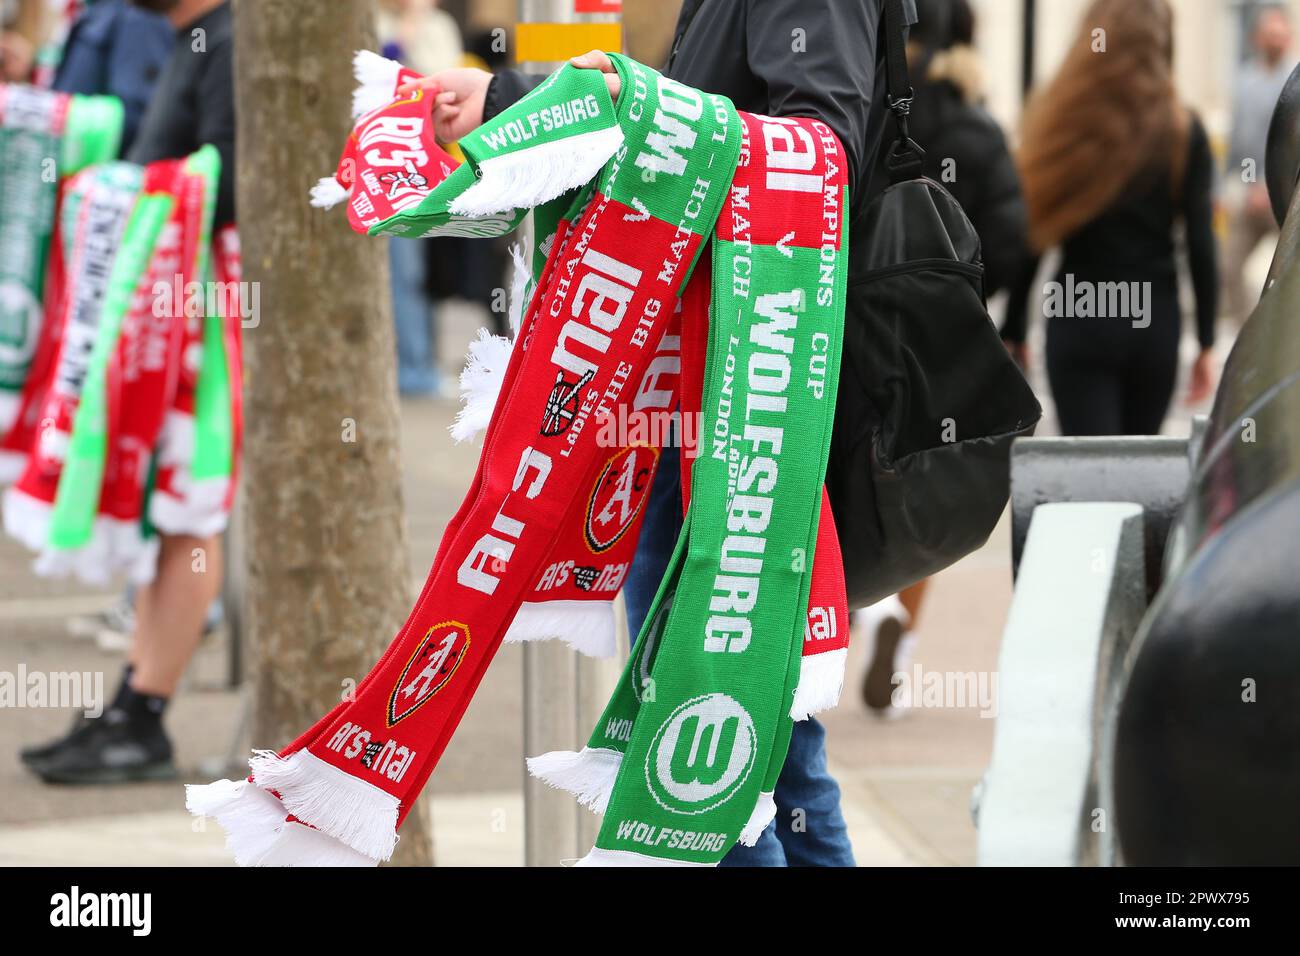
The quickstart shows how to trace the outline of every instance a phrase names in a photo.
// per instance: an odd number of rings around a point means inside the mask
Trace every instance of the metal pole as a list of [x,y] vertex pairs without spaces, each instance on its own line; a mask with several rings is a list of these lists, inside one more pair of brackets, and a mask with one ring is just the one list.
[[[615,615],[618,651],[615,657],[601,659],[579,656],[577,662],[577,691],[575,701],[579,733],[584,735],[578,742],[585,742],[585,737],[598,722],[621,674],[622,664],[630,652],[632,640],[628,633],[625,605],[621,594],[615,603]],[[594,844],[602,820],[599,816],[576,804],[578,853],[585,854]]]
[[[611,686],[607,662],[582,657],[558,642],[539,642],[524,645],[524,749],[529,756],[556,749],[572,749],[581,745]],[[519,17],[515,45],[517,62],[528,72],[547,73],[559,67],[565,59],[594,48],[621,49],[621,0],[519,0]],[[525,864],[529,866],[554,866],[585,854],[594,838],[593,817],[566,793],[553,789],[525,773]]]
[[[526,755],[531,756],[557,749],[572,749],[580,741],[576,707],[577,681],[576,654],[561,642],[528,642],[524,646],[524,746]],[[575,803],[570,794],[549,787],[525,772],[524,789],[525,819],[525,865],[530,866],[555,866],[578,855],[578,820]]]
[[245,552],[243,489],[241,485],[236,494],[223,543],[223,578],[222,609],[228,637],[227,686],[232,690],[240,687],[244,680],[244,603],[247,591],[247,558]]
[[1035,52],[1036,16],[1037,9],[1036,0],[1024,0],[1023,5],[1022,71],[1022,99],[1026,98],[1033,85],[1035,77]]

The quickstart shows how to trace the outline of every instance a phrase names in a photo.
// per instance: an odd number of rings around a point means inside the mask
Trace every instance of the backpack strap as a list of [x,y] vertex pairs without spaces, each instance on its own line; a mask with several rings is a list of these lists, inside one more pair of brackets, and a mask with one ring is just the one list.
[[909,135],[908,121],[915,92],[910,82],[906,54],[905,32],[907,27],[902,0],[884,0],[885,14],[885,38],[887,91],[886,102],[895,119],[898,135],[885,159],[885,163],[892,184],[922,177],[925,152]]

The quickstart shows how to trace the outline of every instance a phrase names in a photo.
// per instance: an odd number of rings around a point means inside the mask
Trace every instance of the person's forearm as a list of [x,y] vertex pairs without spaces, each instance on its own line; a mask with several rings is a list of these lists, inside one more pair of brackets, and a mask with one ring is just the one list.
[[984,290],[987,298],[991,298],[1003,289],[1013,289],[1022,277],[1021,272],[1029,255],[1025,246],[1025,223],[1024,209],[1017,190],[1014,195],[989,197],[988,201],[971,210],[971,219],[981,240],[984,268]]
[[1214,345],[1219,295],[1218,258],[1217,242],[1213,230],[1212,213],[1207,185],[1202,184],[1202,194],[1187,222],[1187,255],[1195,299],[1197,336],[1202,349],[1209,349]]
[[1203,268],[1195,271],[1193,275],[1193,285],[1196,304],[1196,317],[1198,341],[1202,349],[1211,349],[1215,341],[1215,328],[1218,309],[1218,280],[1216,271],[1212,267],[1207,270]]
[[1016,275],[1010,286],[1010,291],[1003,323],[1000,333],[1004,340],[1019,344],[1026,340],[1028,332],[1028,305],[1034,280],[1037,274],[1040,260],[1035,256],[1025,258],[1020,265]]
[[1186,179],[1183,214],[1186,226],[1188,264],[1192,276],[1197,310],[1197,335],[1203,350],[1213,346],[1218,305],[1218,253],[1213,220],[1213,195],[1214,165],[1207,138],[1198,121],[1193,126],[1191,155]]

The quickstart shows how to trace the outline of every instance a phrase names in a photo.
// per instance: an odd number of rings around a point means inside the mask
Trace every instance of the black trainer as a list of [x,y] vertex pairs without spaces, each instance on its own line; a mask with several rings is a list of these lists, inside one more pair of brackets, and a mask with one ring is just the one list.
[[[35,765],[50,758],[73,741],[86,734],[99,717],[91,717],[83,712],[75,715],[69,733],[44,744],[25,747],[20,749],[19,754],[20,760],[31,769],[35,769]],[[128,703],[131,695],[129,683],[133,670],[132,665],[127,664],[124,669],[115,694],[107,709],[121,708]]]
[[48,756],[28,766],[47,783],[72,784],[100,784],[173,779],[178,775],[173,762],[173,749],[160,721],[142,721],[130,719],[123,711],[110,710],[83,731],[79,730],[67,739]]
[[51,757],[64,747],[85,734],[97,720],[80,712],[74,719],[70,731],[66,734],[44,744],[28,746],[20,749],[19,756],[21,761],[30,768],[34,769],[36,764],[43,762]]

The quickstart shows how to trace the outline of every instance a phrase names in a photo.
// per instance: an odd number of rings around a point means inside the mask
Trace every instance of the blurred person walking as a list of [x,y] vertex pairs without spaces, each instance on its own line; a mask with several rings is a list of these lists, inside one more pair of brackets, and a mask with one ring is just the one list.
[[[1196,114],[1178,101],[1173,79],[1173,13],[1166,0],[1097,0],[1088,9],[1060,71],[1026,108],[1019,161],[1032,246],[1038,254],[1062,245],[1063,258],[1057,277],[1044,289],[1043,312],[1048,319],[1045,363],[1063,435],[1158,434],[1176,386],[1182,325],[1175,251],[1175,225],[1184,223],[1200,351],[1192,368],[1187,403],[1201,403],[1213,394],[1216,373],[1212,361],[1218,293],[1215,240],[1212,222],[1213,162],[1205,130]],[[1028,300],[1034,269],[1016,284],[1002,334],[1012,348],[1024,349]]]
[[52,87],[55,91],[86,95],[114,95],[123,105],[122,155],[129,152],[159,76],[171,52],[174,37],[171,25],[159,14],[139,8],[126,0],[95,0],[73,21],[64,42],[61,59],[55,71]]
[[[25,765],[49,783],[110,783],[174,777],[173,748],[161,719],[199,642],[209,610],[221,589],[221,538],[162,535],[155,579],[137,592],[135,626],[127,664],[114,700],[99,718],[79,718],[70,734],[49,744],[25,749],[19,754]],[[139,7],[164,15],[176,32],[174,43],[127,160],[140,164],[183,157],[210,143],[220,152],[222,165],[213,228],[234,222],[235,129],[231,8],[228,0],[132,0]],[[196,570],[195,554],[204,558]]]
[[[1027,254],[1026,216],[1018,173],[1002,129],[984,107],[984,73],[974,41],[977,18],[968,0],[917,0],[918,21],[910,36],[906,52],[916,87],[910,133],[925,148],[924,175],[942,184],[956,198],[979,235],[984,266],[984,295],[990,298],[1009,286],[1019,274]],[[861,695],[870,713],[895,718],[906,710],[895,698],[894,675],[905,669],[914,645],[914,633],[929,578],[855,614],[855,621],[870,638],[860,682]]]
[[[391,289],[397,346],[399,391],[404,395],[429,396],[441,394],[446,386],[437,368],[435,339],[436,317],[427,289],[426,239],[389,238]],[[456,66],[462,55],[461,38],[455,20],[432,0],[379,0],[377,7],[377,30],[382,54],[425,75],[431,75]]]
[[[909,38],[907,57],[914,79],[914,101],[910,119],[911,135],[925,147],[924,175],[939,182],[956,198],[980,237],[984,270],[984,294],[989,299],[1009,286],[1021,269],[1027,246],[1026,219],[1019,175],[1002,129],[985,107],[985,75],[975,43],[976,17],[969,0],[917,0],[918,21]],[[887,175],[882,161],[880,176]]]
[[1223,255],[1224,308],[1237,325],[1244,323],[1258,299],[1259,288],[1247,292],[1245,270],[1248,261],[1262,241],[1276,241],[1278,229],[1267,193],[1264,168],[1269,124],[1283,88],[1297,61],[1291,53],[1292,29],[1288,12],[1280,6],[1264,7],[1256,16],[1250,38],[1253,54],[1242,66],[1236,80],[1227,169],[1223,183],[1222,203],[1228,223]]
[[15,83],[31,83],[38,52],[45,42],[51,25],[50,9],[48,0],[0,0],[0,81]]

